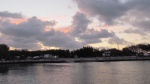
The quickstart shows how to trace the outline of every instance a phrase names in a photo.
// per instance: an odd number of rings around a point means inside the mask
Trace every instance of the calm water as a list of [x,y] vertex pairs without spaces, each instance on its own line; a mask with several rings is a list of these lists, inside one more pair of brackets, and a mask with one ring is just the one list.
[[150,61],[129,61],[131,62],[126,61],[124,62],[102,62],[82,63],[73,63],[53,64],[49,63],[45,64],[30,64],[24,65],[26,64],[18,65],[13,65],[1,66],[0,69],[0,84],[149,84],[150,82]]

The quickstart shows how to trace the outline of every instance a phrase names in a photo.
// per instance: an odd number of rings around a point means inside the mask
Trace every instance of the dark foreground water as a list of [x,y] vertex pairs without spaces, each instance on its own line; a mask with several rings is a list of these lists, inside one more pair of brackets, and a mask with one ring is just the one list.
[[150,82],[150,61],[126,61],[122,62],[101,62],[81,63],[62,63],[55,64],[51,63],[35,64],[26,64],[16,65],[18,64],[10,65],[0,65],[0,84],[149,84]]

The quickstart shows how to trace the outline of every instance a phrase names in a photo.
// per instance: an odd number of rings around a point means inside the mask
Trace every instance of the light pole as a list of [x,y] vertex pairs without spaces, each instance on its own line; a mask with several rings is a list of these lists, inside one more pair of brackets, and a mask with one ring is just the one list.
[[119,51],[119,45],[117,41],[117,46]]

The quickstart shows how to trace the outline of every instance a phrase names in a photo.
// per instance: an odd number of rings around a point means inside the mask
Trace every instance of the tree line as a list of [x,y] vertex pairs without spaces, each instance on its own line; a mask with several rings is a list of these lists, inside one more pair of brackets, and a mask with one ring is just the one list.
[[11,60],[15,59],[17,55],[18,57],[19,55],[20,59],[25,59],[29,56],[33,57],[36,56],[44,56],[46,54],[50,54],[54,56],[58,56],[60,58],[67,58],[82,57],[82,58],[87,57],[102,57],[104,52],[109,51],[112,57],[113,56],[133,56],[138,55],[142,56],[145,53],[150,53],[150,44],[140,44],[128,46],[124,48],[121,50],[115,49],[117,48],[105,49],[100,50],[89,46],[82,47],[82,48],[70,51],[70,50],[55,49],[51,50],[44,50],[30,51],[26,50],[28,49],[16,50],[9,50],[9,47],[5,44],[0,44],[0,59]]

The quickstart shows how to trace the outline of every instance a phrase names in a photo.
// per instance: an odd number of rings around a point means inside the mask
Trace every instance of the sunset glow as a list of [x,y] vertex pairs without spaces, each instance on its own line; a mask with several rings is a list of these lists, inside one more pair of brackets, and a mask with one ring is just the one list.
[[14,24],[19,24],[23,22],[25,22],[29,19],[23,19],[25,18],[21,19],[11,19],[10,22]]
[[[116,48],[116,43],[118,43],[121,49],[126,46],[134,44],[145,43],[150,43],[149,25],[150,26],[149,6],[145,5],[144,1],[129,0],[123,1],[125,0],[114,0],[110,1],[106,0],[52,0],[43,0],[45,1],[39,0],[38,1],[32,0],[28,0],[24,1],[14,0],[11,5],[8,0],[5,1],[3,0],[3,3],[0,3],[0,39],[1,39],[0,43],[5,43],[11,47],[18,49],[27,49],[32,50],[49,49],[47,48],[56,49],[76,49],[80,48],[84,46],[91,46],[97,48],[112,48],[112,47]],[[146,1],[147,3],[150,1]]]

